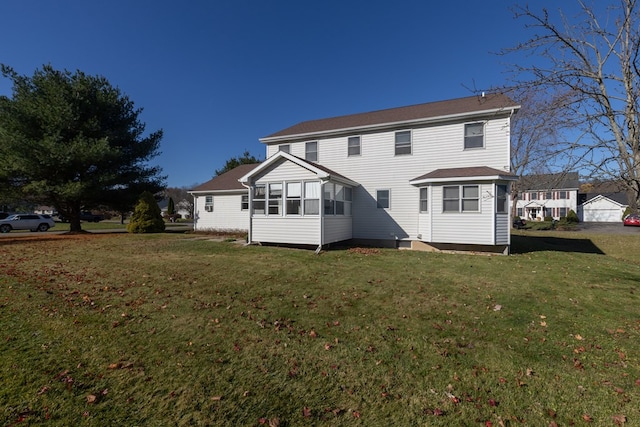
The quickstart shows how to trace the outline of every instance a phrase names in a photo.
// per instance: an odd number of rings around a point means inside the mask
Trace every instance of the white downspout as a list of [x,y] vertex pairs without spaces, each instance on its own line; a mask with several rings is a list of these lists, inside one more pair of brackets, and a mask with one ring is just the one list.
[[246,244],[248,245],[252,243],[252,232],[253,226],[252,222],[253,212],[253,193],[252,188],[251,186],[241,182],[242,186],[248,189],[248,193],[249,213],[249,224],[248,235]]
[[324,186],[330,179],[320,179],[321,188],[319,206],[320,227],[319,228],[319,244],[315,252],[316,255],[320,253],[324,242],[324,223],[325,219],[324,214]]

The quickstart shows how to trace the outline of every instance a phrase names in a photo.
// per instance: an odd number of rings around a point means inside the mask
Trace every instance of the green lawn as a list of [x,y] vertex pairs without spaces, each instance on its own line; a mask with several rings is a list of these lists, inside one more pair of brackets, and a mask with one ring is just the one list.
[[0,238],[0,425],[19,423],[57,425],[220,425],[236,426],[359,425],[367,426],[412,425],[446,426],[457,425],[640,425],[640,237],[528,232],[514,236],[514,256],[492,256],[364,249],[332,250],[316,255],[311,251],[216,242],[195,234],[46,236],[41,234]]

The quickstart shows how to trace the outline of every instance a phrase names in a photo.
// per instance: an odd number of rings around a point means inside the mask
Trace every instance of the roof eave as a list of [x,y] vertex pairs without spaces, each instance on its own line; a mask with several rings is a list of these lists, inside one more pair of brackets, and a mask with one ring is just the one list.
[[226,190],[219,189],[205,190],[187,191],[187,193],[194,195],[204,194],[217,193],[234,193],[243,192],[247,190],[243,188],[237,188],[235,189],[224,189]]
[[434,117],[383,123],[370,125],[366,125],[330,130],[278,136],[260,138],[259,141],[266,144],[281,142],[296,139],[302,139],[333,136],[345,133],[354,132],[365,130],[382,130],[395,128],[399,126],[424,125],[435,124],[448,121],[473,117],[479,120],[488,116],[492,116],[499,112],[504,112],[506,116],[508,112],[512,112],[520,109],[520,105],[515,105],[510,107],[505,107],[486,110],[440,116]]
[[424,184],[442,183],[457,182],[480,181],[516,181],[518,178],[512,175],[492,175],[490,176],[482,175],[480,176],[472,176],[440,178],[435,178],[415,179],[408,182],[412,185],[417,186]]

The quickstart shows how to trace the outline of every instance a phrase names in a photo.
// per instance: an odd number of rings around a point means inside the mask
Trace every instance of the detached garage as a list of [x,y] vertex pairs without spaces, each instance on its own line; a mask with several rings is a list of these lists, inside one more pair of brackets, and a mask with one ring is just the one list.
[[623,193],[617,193],[606,196],[601,194],[595,195],[581,205],[582,217],[582,221],[587,222],[618,222],[622,221],[622,215],[627,207],[626,200],[626,195]]

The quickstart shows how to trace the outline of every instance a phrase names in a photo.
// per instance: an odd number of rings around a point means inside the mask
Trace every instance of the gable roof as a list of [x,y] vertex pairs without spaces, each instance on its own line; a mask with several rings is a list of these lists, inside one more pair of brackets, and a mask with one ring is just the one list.
[[238,180],[241,177],[261,164],[257,163],[255,164],[242,164],[229,171],[217,176],[210,180],[200,185],[189,191],[190,193],[205,192],[224,191],[247,190]]
[[628,201],[627,194],[623,192],[617,192],[613,193],[587,193],[587,198],[583,205],[594,202],[601,199],[607,199],[621,206],[628,206]]
[[519,105],[503,94],[488,94],[484,96],[475,96],[388,109],[316,120],[304,121],[260,139],[263,143],[277,142],[281,140],[321,133],[336,133],[348,131],[355,131],[359,129],[388,127],[400,124],[409,124],[447,120],[457,117],[485,114],[494,115],[500,112],[510,113],[511,111],[519,109]]
[[536,190],[579,189],[580,185],[578,172],[567,172],[565,173],[530,175],[521,177],[518,182],[521,191]]
[[477,167],[452,168],[446,169],[438,169],[426,174],[411,180],[410,183],[416,185],[425,183],[446,182],[483,179],[490,180],[516,180],[517,178],[514,174],[500,170],[484,166]]
[[355,187],[359,185],[358,183],[338,173],[337,173],[326,167],[313,162],[308,161],[283,151],[278,151],[255,168],[249,171],[238,179],[241,181],[246,183],[250,182],[252,177],[258,174],[263,170],[274,164],[281,159],[286,159],[316,174],[318,178],[336,181]]

